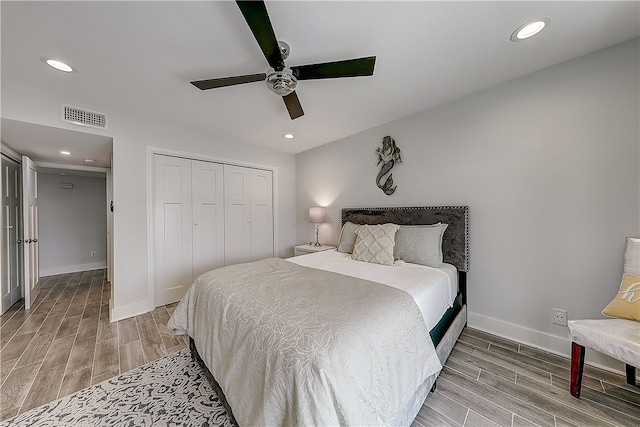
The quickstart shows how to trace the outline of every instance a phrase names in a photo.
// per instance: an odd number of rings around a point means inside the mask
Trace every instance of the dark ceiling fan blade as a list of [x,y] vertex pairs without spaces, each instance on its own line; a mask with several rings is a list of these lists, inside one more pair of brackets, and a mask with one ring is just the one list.
[[287,95],[282,97],[284,101],[290,116],[292,121],[293,120],[304,115],[304,113],[299,100],[295,91]]
[[290,68],[298,80],[322,79],[333,78],[368,76],[373,75],[376,57],[372,56],[362,58],[309,65],[295,66]]
[[266,79],[266,74],[262,73],[260,74],[256,74],[219,78],[196,81],[192,81],[191,84],[202,90],[217,88],[236,85],[240,84],[256,82],[257,81],[262,81]]
[[269,65],[277,71],[284,69],[284,62],[265,5],[263,1],[236,1],[239,8],[259,45]]

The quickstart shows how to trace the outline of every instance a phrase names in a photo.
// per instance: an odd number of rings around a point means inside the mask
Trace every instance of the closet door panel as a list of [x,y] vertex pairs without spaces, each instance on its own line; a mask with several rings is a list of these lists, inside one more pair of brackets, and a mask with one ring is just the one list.
[[272,172],[263,170],[251,169],[251,260],[254,261],[274,256],[274,250],[272,190]]
[[168,287],[163,290],[170,291],[178,287],[186,281],[191,279],[191,267],[186,270],[183,268],[189,264],[184,254],[188,252],[188,240],[183,238],[187,231],[187,219],[183,213],[184,208],[181,204],[175,203],[166,203],[163,207],[164,241],[165,243],[162,252],[162,256],[164,267],[160,278]]
[[154,158],[154,235],[156,239],[154,246],[154,261],[155,301],[156,306],[164,305],[177,301],[182,297],[193,281],[192,264],[192,209],[191,186],[191,161],[157,154]]
[[199,161],[192,161],[193,229],[193,273],[194,279],[204,272],[224,266],[224,169],[222,164]]
[[251,188],[250,184],[251,176],[250,169],[234,166],[224,165],[224,182],[225,196],[224,200],[225,210],[225,265],[228,265],[251,261]]

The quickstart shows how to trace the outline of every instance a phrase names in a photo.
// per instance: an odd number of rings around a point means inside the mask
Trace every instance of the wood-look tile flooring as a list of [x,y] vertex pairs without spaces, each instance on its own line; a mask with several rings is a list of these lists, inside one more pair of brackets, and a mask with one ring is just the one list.
[[525,427],[534,425],[555,427],[588,426],[598,427],[621,426],[640,427],[640,388],[627,385],[625,376],[585,365],[581,396],[578,400],[569,394],[570,360],[547,352],[466,327],[456,344],[437,381],[436,391],[428,396],[413,426],[502,426]]
[[[0,318],[0,421],[186,347],[187,343],[182,337],[176,337],[164,327],[175,305],[160,307],[150,313],[112,323],[108,322],[108,300],[110,296],[110,285],[106,283],[104,269],[87,272],[53,276],[42,279],[41,293],[31,310],[25,311],[23,303],[18,303]],[[524,427],[533,425],[559,427],[582,426],[640,426],[640,388],[628,386],[623,376],[586,365],[581,399],[575,399],[568,393],[570,361],[565,358],[466,327],[438,379],[436,391],[428,396],[413,426],[503,426]]]
[[18,302],[0,317],[0,421],[112,377],[186,347],[188,342],[182,337],[177,337],[165,327],[175,304],[157,308],[152,312],[113,323],[109,322],[108,303],[111,291],[105,277],[106,269],[66,274],[41,278],[41,292],[30,310],[25,310],[23,301]]

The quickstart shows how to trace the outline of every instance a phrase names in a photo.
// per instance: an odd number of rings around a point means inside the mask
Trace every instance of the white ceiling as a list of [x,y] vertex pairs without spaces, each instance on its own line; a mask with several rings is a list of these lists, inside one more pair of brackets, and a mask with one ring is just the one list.
[[[1,124],[1,131],[2,141],[15,150],[19,150],[19,154],[28,156],[32,159],[37,160],[41,163],[73,164],[88,168],[109,168],[111,161],[110,154],[112,150],[112,138],[104,136],[24,122],[3,118]],[[73,153],[69,158],[60,154],[61,149]]]
[[[282,100],[260,82],[200,92],[188,82],[192,80],[265,72],[269,66],[234,2],[132,2],[15,2],[1,1],[2,142],[17,151],[32,152],[41,161],[64,162],[54,150],[35,147],[42,142],[28,133],[48,130],[55,135],[55,128],[30,130],[31,125],[10,120],[13,100],[18,100],[22,92],[48,94],[72,105],[93,107],[95,111],[143,118],[209,133],[223,138],[295,153],[315,147],[581,55],[639,36],[639,2],[586,1],[512,2],[400,2],[394,1],[360,2],[325,1],[267,2],[267,6],[276,36],[290,44],[292,51],[286,62],[290,66],[377,55],[375,75],[367,77],[299,82],[297,92],[306,115],[291,122]],[[551,19],[547,29],[532,39],[516,43],[510,41],[511,32],[522,23],[538,16]],[[87,137],[76,147],[79,163],[83,147],[90,150],[86,156],[108,157],[110,143],[105,150],[105,137]],[[43,56],[60,58],[79,70],[67,75],[49,68],[39,60]],[[282,135],[291,132],[297,137],[286,141]]]

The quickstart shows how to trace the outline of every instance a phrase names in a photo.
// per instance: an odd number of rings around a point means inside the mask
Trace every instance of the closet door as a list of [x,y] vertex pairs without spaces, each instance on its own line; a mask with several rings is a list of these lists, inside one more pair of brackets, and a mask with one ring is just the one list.
[[224,169],[222,164],[200,161],[192,161],[192,198],[193,220],[193,279],[205,272],[224,265]]
[[252,259],[251,248],[251,169],[236,166],[224,165],[224,177],[225,183],[224,187],[225,219],[225,238],[224,243],[225,249],[225,265],[228,265],[251,261]]
[[191,184],[192,177],[191,170],[191,160],[159,155],[154,155],[154,193],[153,197],[154,227],[154,266],[155,302],[156,306],[165,305],[180,300],[191,284],[193,278],[192,257],[193,234]]
[[201,274],[218,267],[272,257],[274,241],[273,229],[272,172],[243,167],[179,158],[156,154],[154,158],[153,171],[153,224],[154,246],[153,251],[154,267],[155,306],[161,306],[180,300],[193,281]]
[[251,260],[253,261],[273,257],[274,253],[273,212],[272,177],[272,171],[268,171],[255,169],[251,169]]
[[225,265],[254,261],[270,257],[274,255],[273,217],[272,172],[268,171],[236,166],[224,165],[225,177]]

